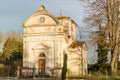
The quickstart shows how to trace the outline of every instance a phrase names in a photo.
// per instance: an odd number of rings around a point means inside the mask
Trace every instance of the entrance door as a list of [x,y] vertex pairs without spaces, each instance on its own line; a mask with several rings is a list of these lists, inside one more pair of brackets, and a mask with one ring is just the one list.
[[39,75],[44,76],[45,74],[45,59],[39,59],[38,61],[38,65]]

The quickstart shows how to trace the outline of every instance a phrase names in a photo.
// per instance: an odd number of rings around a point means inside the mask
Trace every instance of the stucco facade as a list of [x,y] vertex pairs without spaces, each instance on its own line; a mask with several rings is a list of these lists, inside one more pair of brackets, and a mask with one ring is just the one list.
[[[68,49],[71,44],[76,41],[76,32],[77,24],[69,17],[64,16],[60,16],[56,17],[51,14],[47,11],[43,5],[29,18],[28,18],[26,22],[25,21],[23,25],[24,29],[23,44],[24,49],[23,58],[23,67],[26,67],[35,68],[35,74],[38,75],[42,74],[52,76],[59,76],[61,75],[61,71],[63,66],[63,52],[66,50],[69,58],[69,53],[70,53]],[[87,52],[84,52],[86,60],[87,60]],[[86,51],[88,50],[84,49],[82,50]],[[82,48],[80,45],[79,47],[82,49]],[[73,66],[69,66],[69,68],[71,67]],[[84,63],[87,64],[87,62]],[[78,52],[79,54],[79,51]],[[86,68],[87,70],[87,67]]]

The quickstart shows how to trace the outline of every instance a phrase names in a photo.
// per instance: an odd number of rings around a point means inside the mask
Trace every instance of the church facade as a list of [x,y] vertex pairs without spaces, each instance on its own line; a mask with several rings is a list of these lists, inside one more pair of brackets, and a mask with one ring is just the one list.
[[47,11],[43,5],[33,14],[33,15],[28,18],[26,22],[24,22],[23,27],[24,27],[23,46],[24,51],[23,56],[23,67],[35,68],[35,75],[46,75],[59,77],[61,76],[61,72],[63,65],[64,59],[64,54],[67,54],[68,57],[67,62],[67,76],[74,75],[87,75],[87,50],[85,42],[80,42],[76,41],[76,31],[77,25],[70,17],[62,16],[63,15],[56,17],[54,16]]

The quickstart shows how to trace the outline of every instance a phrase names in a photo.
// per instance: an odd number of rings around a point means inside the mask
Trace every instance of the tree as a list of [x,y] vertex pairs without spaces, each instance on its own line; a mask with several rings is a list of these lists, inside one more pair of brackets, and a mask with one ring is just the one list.
[[64,53],[64,60],[63,64],[62,73],[61,78],[62,76],[62,80],[66,80],[66,76],[67,68],[67,54]]
[[0,33],[0,49],[2,49],[2,45],[3,39],[4,38],[3,33]]
[[[117,71],[118,57],[119,53],[118,55],[118,48],[120,43],[119,40],[118,35],[118,31],[120,27],[120,22],[119,24],[120,20],[120,0],[93,0],[95,1],[91,0],[86,0],[86,3],[90,5],[87,5],[88,9],[89,7],[88,15],[85,20],[85,22],[86,22],[96,29],[97,30],[99,26],[100,23],[101,25],[101,27],[105,29],[101,29],[99,30],[103,30],[101,31],[105,30],[105,37],[103,37],[104,41],[106,41],[108,44],[107,50],[108,48],[110,52],[111,50],[111,59],[110,63],[111,71],[112,75],[115,75]],[[96,44],[98,45],[97,41]]]
[[0,33],[0,44],[2,41],[3,37],[3,33]]
[[97,43],[98,47],[97,51],[98,55],[98,59],[96,64],[94,65],[96,65],[98,69],[96,70],[103,72],[105,72],[105,69],[106,71],[109,65],[107,65],[108,58],[107,60],[108,53],[108,49],[105,49],[106,43],[102,42],[104,43],[98,44]]
[[22,47],[23,49],[22,44],[23,46],[22,41],[19,36],[15,33],[9,33],[9,35],[7,35],[7,38],[3,46],[3,50],[1,54],[0,55],[0,63],[4,64],[7,68],[7,74],[9,77],[9,71],[12,67],[15,68],[16,64],[16,63],[21,62],[22,62],[22,54],[23,50]]
[[105,29],[100,26],[102,25],[99,25],[99,30],[97,34],[97,37],[95,43],[97,43],[97,50],[96,50],[98,54],[98,59],[96,64],[95,65],[97,69],[96,70],[98,71],[105,72],[107,69],[109,65],[108,64],[108,60],[107,55],[108,57],[108,50],[109,52],[108,48],[108,44],[106,40],[106,33]]

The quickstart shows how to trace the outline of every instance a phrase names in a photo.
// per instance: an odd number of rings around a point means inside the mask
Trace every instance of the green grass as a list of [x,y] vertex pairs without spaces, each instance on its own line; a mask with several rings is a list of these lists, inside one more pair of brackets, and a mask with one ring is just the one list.
[[104,75],[97,72],[96,73],[90,74],[88,76],[88,80],[120,80],[120,72],[117,73],[115,77],[114,75],[114,77],[110,75],[105,75],[104,73]]

